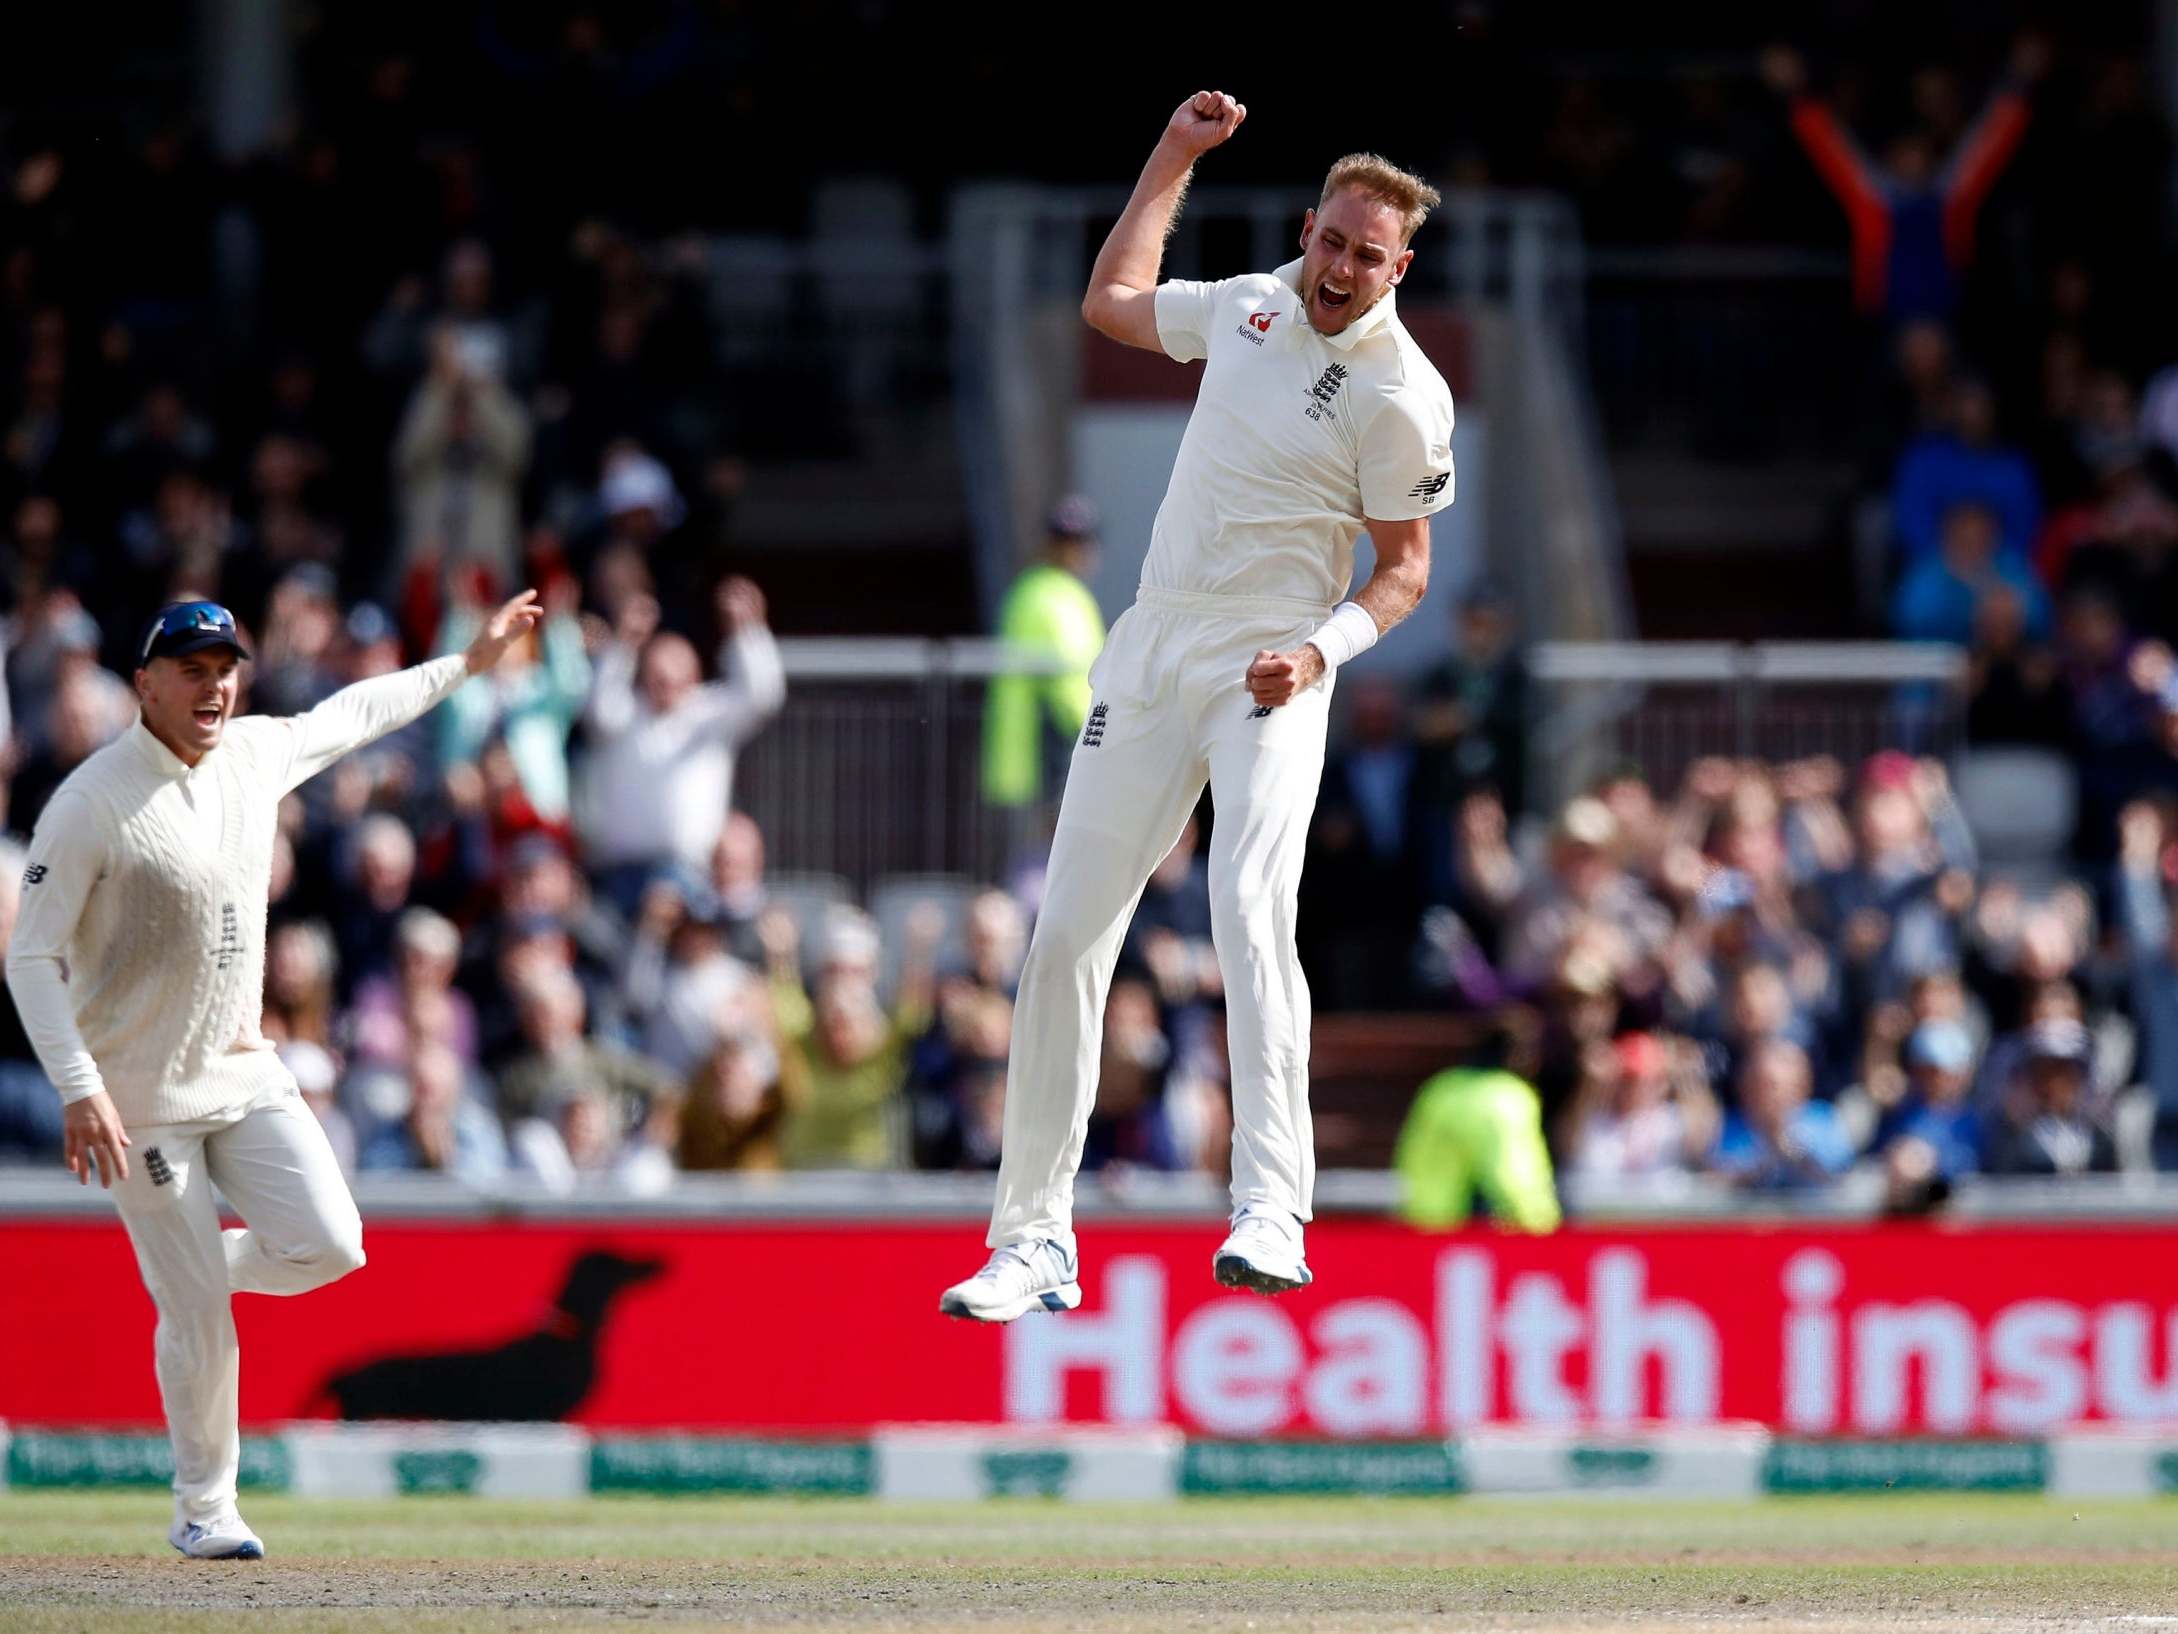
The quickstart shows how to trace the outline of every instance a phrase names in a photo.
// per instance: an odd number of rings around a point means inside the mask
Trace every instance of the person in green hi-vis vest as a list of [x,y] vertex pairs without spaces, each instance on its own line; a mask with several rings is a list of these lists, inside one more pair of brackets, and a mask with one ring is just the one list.
[[1088,670],[1103,647],[1106,632],[1101,612],[1085,581],[1097,542],[1098,520],[1094,504],[1079,495],[1062,499],[1049,514],[1046,544],[1039,558],[1008,589],[1001,604],[997,634],[1004,644],[1060,661],[1063,673],[996,676],[987,697],[983,753],[983,790],[987,803],[1009,807],[1026,806],[1052,795],[1091,705]]
[[1550,1154],[1543,1134],[1539,1096],[1528,1081],[1502,1066],[1449,1068],[1427,1080],[1419,1090],[1398,1138],[1392,1164],[1399,1178],[1402,1218],[1426,1229],[1448,1229],[1468,1221],[1478,1191],[1492,1218],[1511,1228],[1532,1233],[1555,1231],[1561,1220]]

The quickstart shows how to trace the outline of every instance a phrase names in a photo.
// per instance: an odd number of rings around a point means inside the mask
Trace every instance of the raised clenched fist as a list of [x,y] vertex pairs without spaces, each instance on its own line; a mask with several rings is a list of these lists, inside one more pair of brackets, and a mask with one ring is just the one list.
[[1166,136],[1191,156],[1199,156],[1229,139],[1247,116],[1245,105],[1221,91],[1200,91],[1180,106],[1171,118]]

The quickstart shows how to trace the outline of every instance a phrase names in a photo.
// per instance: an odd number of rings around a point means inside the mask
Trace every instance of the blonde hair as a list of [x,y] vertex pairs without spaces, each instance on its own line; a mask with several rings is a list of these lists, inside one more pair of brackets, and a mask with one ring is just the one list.
[[1373,201],[1393,208],[1402,217],[1402,245],[1410,241],[1433,207],[1442,201],[1439,191],[1426,182],[1374,153],[1352,153],[1338,160],[1328,172],[1319,202],[1319,211],[1338,193],[1347,189],[1357,190]]

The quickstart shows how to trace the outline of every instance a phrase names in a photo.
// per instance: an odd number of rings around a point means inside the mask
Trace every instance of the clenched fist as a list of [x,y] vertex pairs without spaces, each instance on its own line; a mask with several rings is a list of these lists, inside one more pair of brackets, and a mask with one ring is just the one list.
[[1179,107],[1168,124],[1166,138],[1193,158],[1229,140],[1246,117],[1246,106],[1221,91],[1200,91]]
[[1245,683],[1251,699],[1259,706],[1278,707],[1288,703],[1324,676],[1325,664],[1322,654],[1313,644],[1306,644],[1293,652],[1258,651],[1246,672]]

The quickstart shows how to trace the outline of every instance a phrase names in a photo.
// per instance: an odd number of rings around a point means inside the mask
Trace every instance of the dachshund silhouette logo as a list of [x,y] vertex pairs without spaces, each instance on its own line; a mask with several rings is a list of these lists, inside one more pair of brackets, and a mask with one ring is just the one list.
[[488,1349],[391,1355],[331,1376],[322,1387],[343,1419],[381,1419],[544,1422],[564,1419],[580,1407],[596,1383],[599,1336],[619,1295],[665,1271],[665,1261],[592,1249],[574,1259],[551,1312],[537,1330]]

